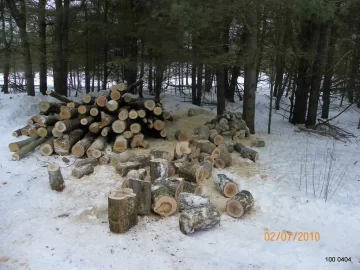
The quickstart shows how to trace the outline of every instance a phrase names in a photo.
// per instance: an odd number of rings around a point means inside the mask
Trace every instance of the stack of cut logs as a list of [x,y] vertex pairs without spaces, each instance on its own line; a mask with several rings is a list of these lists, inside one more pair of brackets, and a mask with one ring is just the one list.
[[[123,184],[121,189],[110,193],[108,200],[108,210],[110,230],[116,233],[124,233],[137,223],[137,215],[144,215],[153,212],[161,216],[169,216],[179,211],[179,225],[181,232],[187,235],[200,230],[207,230],[220,223],[220,213],[210,202],[210,198],[206,196],[205,184],[212,177],[212,168],[215,163],[224,166],[230,166],[232,162],[227,145],[223,144],[216,146],[208,141],[184,140],[176,144],[173,155],[168,152],[159,150],[151,150],[148,155],[137,155],[131,150],[111,156],[111,163],[119,174],[126,179]],[[239,218],[253,206],[254,200],[250,192],[244,190],[240,192],[237,184],[225,175],[219,174],[213,176],[215,186],[224,196],[229,198],[226,208],[227,213],[232,217]],[[149,167],[150,174],[147,178],[147,167]],[[187,136],[178,134],[183,140]],[[216,160],[222,160],[222,162],[216,163]]]
[[212,131],[216,131],[219,134],[225,136],[231,136],[232,139],[236,141],[236,140],[243,139],[250,136],[250,133],[245,121],[242,118],[242,114],[239,112],[233,113],[227,112],[217,116],[209,122],[205,123],[205,126]]
[[57,99],[62,103],[44,102],[39,103],[40,114],[32,117],[27,121],[28,125],[13,132],[13,136],[25,135],[31,137],[25,140],[9,144],[10,151],[15,152],[12,157],[13,160],[19,160],[37,147],[41,145],[40,151],[42,155],[48,156],[55,153],[61,156],[72,154],[79,158],[84,156],[96,158],[103,156],[102,163],[111,158],[105,153],[118,152],[124,152],[128,148],[148,148],[148,143],[144,140],[144,136],[164,138],[168,135],[165,126],[165,120],[171,121],[172,117],[169,112],[163,111],[162,100],[146,99],[134,99],[130,92],[142,83],[141,80],[127,87],[124,83],[112,86],[108,95],[95,98],[90,95],[84,95],[82,104],[75,102],[54,92],[47,91],[48,95]]

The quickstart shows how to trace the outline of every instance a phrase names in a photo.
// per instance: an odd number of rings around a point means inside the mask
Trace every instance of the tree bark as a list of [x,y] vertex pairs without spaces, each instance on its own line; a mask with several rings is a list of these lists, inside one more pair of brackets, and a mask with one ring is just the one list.
[[40,85],[40,92],[44,95],[46,94],[47,86],[47,62],[46,41],[46,23],[45,19],[46,5],[47,0],[39,0],[39,12],[38,16],[39,38],[39,65],[40,71],[39,69]]
[[257,17],[255,7],[255,5],[252,1],[252,5],[250,5],[250,10],[248,10],[247,19],[247,25],[245,39],[245,51],[244,49],[245,57],[244,84],[243,118],[247,124],[251,134],[255,134],[255,93],[257,86],[256,70],[257,34]]

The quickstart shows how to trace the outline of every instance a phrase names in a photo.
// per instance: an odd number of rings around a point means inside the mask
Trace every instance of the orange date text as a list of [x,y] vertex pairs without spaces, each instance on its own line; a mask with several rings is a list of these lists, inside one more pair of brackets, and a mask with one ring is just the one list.
[[265,232],[264,235],[264,240],[268,242],[308,242],[312,241],[317,242],[315,241],[320,241],[320,233],[318,232],[295,232],[283,231],[281,232]]

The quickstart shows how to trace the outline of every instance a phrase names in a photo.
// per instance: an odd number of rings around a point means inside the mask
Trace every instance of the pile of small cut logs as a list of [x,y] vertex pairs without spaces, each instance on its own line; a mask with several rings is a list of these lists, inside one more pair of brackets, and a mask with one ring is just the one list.
[[250,192],[244,190],[240,191],[237,184],[229,178],[222,174],[213,175],[212,170],[216,160],[221,159],[226,166],[231,166],[232,162],[229,152],[230,147],[225,144],[218,145],[211,151],[211,142],[191,140],[177,142],[174,151],[174,155],[168,152],[159,150],[151,150],[148,155],[137,155],[131,150],[118,154],[114,154],[111,158],[111,163],[115,168],[118,174],[125,178],[121,188],[110,193],[108,199],[108,214],[110,230],[115,233],[124,233],[137,224],[137,216],[149,214],[153,212],[164,217],[180,212],[179,221],[180,231],[186,235],[199,231],[212,228],[220,223],[220,213],[211,203],[211,198],[207,197],[206,183],[212,176],[215,185],[221,194],[228,198],[226,209],[227,213],[234,218],[238,218],[251,209],[254,204],[254,200]]
[[[30,138],[10,144],[9,148],[11,152],[15,152],[12,157],[13,160],[20,160],[37,147],[41,145],[40,152],[43,156],[48,156],[54,153],[63,156],[72,154],[78,158],[84,156],[98,158],[112,152],[123,152],[130,148],[147,148],[148,144],[144,137],[166,138],[167,132],[165,121],[173,121],[170,113],[163,110],[162,101],[151,99],[134,99],[130,92],[144,82],[141,80],[129,86],[122,83],[111,87],[108,95],[95,98],[90,95],[84,95],[82,103],[78,103],[51,91],[47,91],[48,95],[57,99],[61,102],[39,102],[40,114],[32,117],[27,122],[26,126],[13,132],[13,136],[29,136]],[[111,159],[104,156],[103,161]]]

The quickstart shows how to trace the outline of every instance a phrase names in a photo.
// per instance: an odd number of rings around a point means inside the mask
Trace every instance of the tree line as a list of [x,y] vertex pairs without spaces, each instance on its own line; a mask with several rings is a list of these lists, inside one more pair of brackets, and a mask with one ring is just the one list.
[[[204,93],[214,91],[212,86],[216,84],[217,114],[224,113],[226,102],[235,102],[239,97],[243,102],[243,116],[251,131],[255,133],[255,94],[260,75],[266,75],[271,82],[276,110],[280,109],[284,97],[290,100],[290,123],[315,126],[318,117],[328,119],[331,99],[338,96],[360,106],[359,76],[360,52],[360,0],[246,0],[242,1],[198,0],[82,0],[78,1],[62,0],[49,1],[45,0],[0,0],[1,34],[0,54],[4,79],[3,92],[9,92],[9,77],[14,58],[18,59],[25,74],[27,95],[35,95],[34,72],[40,72],[40,92],[44,94],[47,88],[47,73],[53,72],[55,92],[68,96],[69,84],[80,86],[79,74],[84,74],[86,93],[106,89],[109,80],[125,81],[129,84],[145,77],[149,91],[159,98],[168,77],[180,79],[174,87],[191,89],[192,104],[202,105]],[[237,83],[240,76],[244,78],[244,84]],[[138,93],[142,97],[142,87]],[[321,115],[317,114],[321,105]]]

